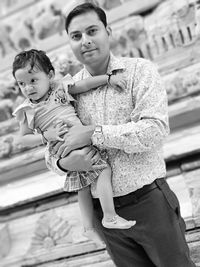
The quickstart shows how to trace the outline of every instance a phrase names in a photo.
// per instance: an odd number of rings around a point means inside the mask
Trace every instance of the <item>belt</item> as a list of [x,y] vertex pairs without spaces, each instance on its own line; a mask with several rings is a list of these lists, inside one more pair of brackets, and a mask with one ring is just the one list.
[[[112,198],[114,199],[114,206],[117,208],[128,205],[132,203],[136,202],[143,196],[156,188],[160,188],[161,185],[165,183],[165,178],[159,178],[150,184],[146,185],[145,185],[141,188],[135,191],[123,196],[116,197]],[[94,208],[96,208],[100,207],[100,203],[99,199],[95,198],[93,200]]]

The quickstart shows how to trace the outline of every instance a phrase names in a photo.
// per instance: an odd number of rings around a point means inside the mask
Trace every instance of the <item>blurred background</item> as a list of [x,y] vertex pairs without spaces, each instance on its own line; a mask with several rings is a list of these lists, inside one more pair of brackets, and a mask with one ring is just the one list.
[[63,192],[62,188],[64,183],[65,177],[49,172],[46,167],[44,159],[44,146],[35,147],[31,149],[24,147],[16,147],[13,143],[14,137],[18,135],[19,128],[17,122],[12,115],[13,110],[24,100],[11,74],[12,63],[15,55],[20,51],[32,48],[45,50],[52,61],[56,70],[56,77],[62,77],[68,73],[74,75],[82,67],[72,54],[64,27],[65,16],[75,5],[85,2],[94,2],[100,6],[106,11],[113,34],[111,42],[112,51],[115,55],[146,58],[152,60],[157,66],[165,84],[168,96],[171,133],[164,146],[164,152],[167,168],[167,178],[170,185],[177,195],[180,201],[182,214],[186,222],[187,230],[186,237],[189,244],[192,256],[197,265],[200,266],[200,122],[200,1],[196,0],[98,0],[94,1],[68,0],[0,0],[0,7],[0,266],[9,267],[29,266],[58,267],[76,267],[80,266],[101,267],[114,266],[103,245],[97,245],[83,237],[76,194]]

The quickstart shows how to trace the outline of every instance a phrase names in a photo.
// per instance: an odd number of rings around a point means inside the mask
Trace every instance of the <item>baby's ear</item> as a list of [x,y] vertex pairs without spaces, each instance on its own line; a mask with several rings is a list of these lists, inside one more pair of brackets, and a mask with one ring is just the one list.
[[49,79],[54,79],[55,75],[54,71],[52,70],[50,70],[49,75],[48,73]]

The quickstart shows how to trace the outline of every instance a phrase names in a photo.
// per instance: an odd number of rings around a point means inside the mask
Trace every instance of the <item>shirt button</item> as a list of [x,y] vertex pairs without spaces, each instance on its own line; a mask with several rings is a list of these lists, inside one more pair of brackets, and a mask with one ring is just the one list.
[[125,146],[124,150],[125,150],[126,153],[132,153],[132,151],[131,146]]

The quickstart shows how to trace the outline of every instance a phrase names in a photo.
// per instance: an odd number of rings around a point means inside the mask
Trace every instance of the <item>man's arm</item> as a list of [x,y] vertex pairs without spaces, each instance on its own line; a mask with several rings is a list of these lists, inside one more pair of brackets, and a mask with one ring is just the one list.
[[84,147],[84,148],[72,151],[68,156],[63,158],[58,161],[58,167],[62,169],[64,171],[88,171],[93,169],[93,163],[94,163],[100,158],[100,154],[93,148],[89,146],[88,147]]
[[56,156],[63,158],[67,156],[70,152],[76,149],[79,149],[86,146],[91,145],[91,137],[94,131],[95,127],[94,125],[86,126],[84,126],[80,124],[72,125],[71,122],[65,122],[68,126],[69,127],[68,131],[64,136],[64,141],[63,143],[59,142],[55,145],[53,147],[54,152],[58,155]]
[[161,145],[166,136],[169,134],[168,113],[168,101],[166,91],[160,76],[155,65],[149,61],[145,60],[138,67],[135,76],[135,85],[133,89],[133,95],[135,98],[135,107],[131,114],[131,121],[125,124],[117,125],[103,125],[102,129],[105,141],[102,145],[106,148],[110,147],[124,150],[127,153],[138,153],[147,151],[157,146]]

